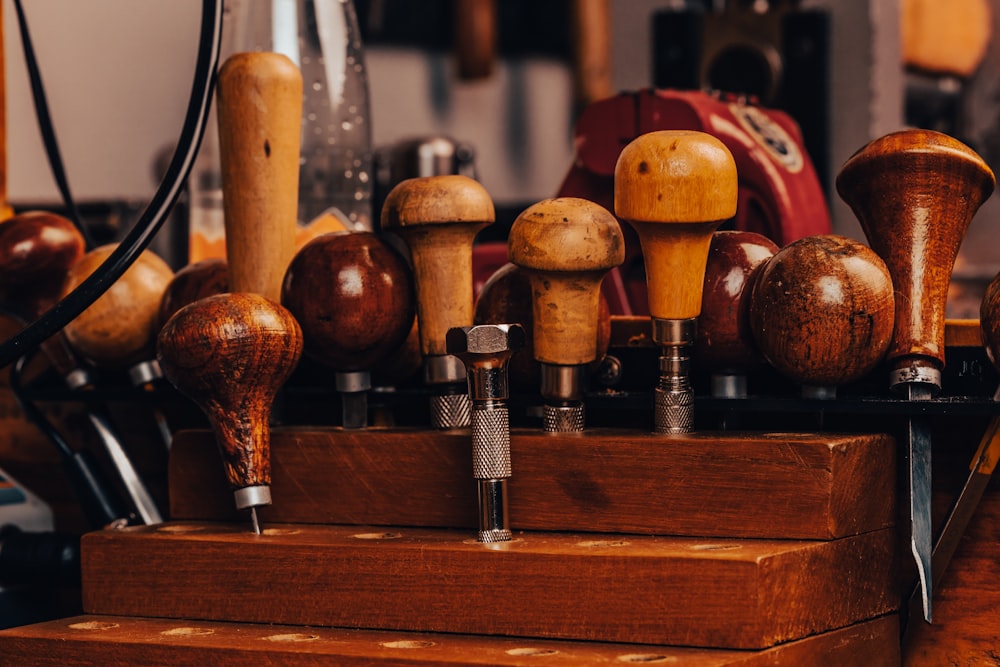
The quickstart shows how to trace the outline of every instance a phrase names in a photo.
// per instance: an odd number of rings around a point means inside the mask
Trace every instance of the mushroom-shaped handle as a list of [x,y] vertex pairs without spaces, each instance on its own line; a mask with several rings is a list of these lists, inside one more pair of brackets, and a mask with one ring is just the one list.
[[894,366],[891,384],[917,382],[940,386],[940,371],[944,365],[945,311],[951,272],[963,238],[974,214],[995,188],[995,175],[979,155],[962,143],[946,135],[928,130],[904,130],[876,139],[855,153],[843,166],[837,178],[838,194],[854,210],[872,248],[884,259],[895,287],[895,329],[888,355]]
[[158,331],[176,311],[189,304],[206,297],[229,292],[228,267],[226,260],[221,258],[210,258],[187,265],[175,273],[162,296],[158,313]]
[[196,402],[211,422],[221,452],[228,481],[236,493],[238,508],[270,503],[269,492],[265,503],[255,490],[270,485],[270,411],[276,394],[297,365],[303,346],[301,329],[291,314],[280,305],[262,296],[249,293],[230,293],[207,297],[181,308],[164,326],[158,337],[158,355],[165,375],[176,388]]

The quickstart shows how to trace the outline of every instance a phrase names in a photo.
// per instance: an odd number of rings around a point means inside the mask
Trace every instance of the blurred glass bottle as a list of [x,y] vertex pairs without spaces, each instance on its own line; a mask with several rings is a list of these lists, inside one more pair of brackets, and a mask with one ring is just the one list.
[[[297,248],[321,233],[345,229],[372,229],[372,150],[367,73],[355,10],[351,0],[225,0],[223,57],[245,51],[274,51],[288,56],[302,71],[304,90],[299,185]],[[211,190],[220,186],[217,129],[207,133],[191,181],[191,262],[219,253],[211,238],[221,238],[221,189]],[[195,253],[199,245],[214,253],[206,255]],[[195,239],[199,231],[207,235],[202,243]],[[203,211],[196,211],[199,200],[205,204]]]

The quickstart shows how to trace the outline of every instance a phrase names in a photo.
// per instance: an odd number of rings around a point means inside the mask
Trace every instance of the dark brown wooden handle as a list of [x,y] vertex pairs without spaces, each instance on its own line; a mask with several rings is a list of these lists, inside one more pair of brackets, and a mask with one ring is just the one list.
[[[159,327],[158,313],[162,297],[174,275],[168,264],[151,251],[145,250],[122,276],[114,283],[88,308],[63,328],[67,339],[82,358],[98,367],[111,368],[126,368],[137,363],[150,360],[155,356],[155,342]],[[64,295],[74,289],[103,264],[117,246],[111,243],[90,251],[70,269],[62,291]]]
[[185,266],[176,273],[164,292],[159,307],[157,332],[177,310],[189,304],[206,297],[229,292],[228,267],[225,259],[217,258],[210,258]]
[[217,90],[220,153],[223,187],[227,253],[232,291],[262,294],[275,301],[279,300],[282,279],[293,254],[296,231],[302,103],[302,81],[299,69],[286,57],[275,52],[236,53],[226,61],[219,72]]
[[472,244],[477,233],[496,218],[492,200],[482,185],[470,178],[458,174],[409,179],[397,184],[387,197],[382,212],[382,228],[401,237],[409,247],[414,272],[421,350],[424,355],[447,355],[446,336],[450,328],[471,326],[473,318]]
[[415,310],[412,277],[404,259],[394,250],[370,232],[324,234],[307,243],[294,257],[285,276],[282,293],[282,303],[296,318],[303,330],[306,352],[334,370],[344,372],[369,370],[397,349],[405,340],[412,326]]
[[775,368],[798,384],[815,387],[835,387],[857,380],[872,370],[887,350],[893,332],[893,287],[888,271],[880,258],[863,243],[842,236],[826,235],[803,238],[783,248],[761,267],[752,289],[749,312],[751,329],[763,355]]
[[159,359],[165,375],[175,387],[198,404],[211,422],[223,459],[228,480],[234,489],[270,484],[270,412],[275,395],[294,369],[302,352],[302,334],[298,324],[287,310],[269,299],[252,293],[233,293],[207,297],[178,310],[160,332],[158,339]]
[[700,368],[715,372],[720,371],[743,372],[761,363],[761,357],[749,325],[749,306],[753,282],[759,270],[779,249],[773,241],[759,234],[742,231],[718,231],[712,236],[704,281],[702,306],[698,321],[694,351]]
[[615,167],[615,207],[618,217],[630,223],[639,235],[646,268],[650,313],[653,318],[670,320],[696,318],[700,313],[705,268],[712,235],[721,223],[735,215],[738,189],[736,166],[731,153],[717,138],[702,132],[681,130],[663,130],[642,135],[623,148]]
[[980,323],[982,338],[988,357],[995,367],[1000,371],[1000,274],[998,274],[987,287],[980,308]]
[[951,272],[963,238],[973,216],[995,187],[995,175],[980,156],[960,142],[943,134],[927,130],[907,130],[887,135],[866,145],[846,162],[837,178],[837,191],[858,218],[871,246],[885,260],[895,287],[895,330],[888,356],[897,368],[910,364],[926,364],[939,369],[944,365],[944,339],[945,311]]
[[497,25],[495,0],[454,0],[454,34],[457,71],[459,78],[466,80],[482,79],[491,75],[496,57]]
[[527,272],[532,287],[531,298],[533,306],[533,353],[538,362],[569,365],[587,364],[597,357],[600,286],[606,272],[624,261],[624,240],[618,220],[599,204],[578,198],[558,198],[538,202],[521,213],[513,223],[508,238],[510,261]]
[[7,156],[6,96],[3,28],[3,10],[0,6],[0,222],[9,218],[13,215],[13,210],[10,206],[8,200]]

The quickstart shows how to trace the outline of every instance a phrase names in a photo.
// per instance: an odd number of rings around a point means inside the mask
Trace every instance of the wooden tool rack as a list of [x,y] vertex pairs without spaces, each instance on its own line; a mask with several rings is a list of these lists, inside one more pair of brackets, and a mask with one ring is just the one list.
[[[554,435],[519,426],[512,431],[511,519],[515,540],[489,546],[475,541],[475,495],[468,433],[379,426],[364,431],[288,426],[275,429],[272,444],[274,505],[262,511],[264,535],[253,535],[231,504],[210,432],[202,429],[177,433],[169,463],[170,522],[156,526],[101,530],[83,537],[83,616],[0,631],[0,651],[15,664],[373,664],[526,665],[634,663],[701,665],[895,665],[901,662],[899,613],[902,594],[912,583],[905,537],[897,533],[897,467],[895,438],[870,428],[870,422],[889,423],[877,407],[863,419],[865,399],[848,397],[840,406],[856,406],[844,421],[832,410],[833,430],[760,429],[755,420],[781,425],[816,415],[797,401],[783,416],[745,414],[753,431],[700,430],[688,436],[666,437],[651,434],[645,426],[595,426],[583,435]],[[990,414],[977,397],[967,410]],[[716,414],[737,409],[707,401]],[[628,396],[621,395],[625,415],[632,413]]]

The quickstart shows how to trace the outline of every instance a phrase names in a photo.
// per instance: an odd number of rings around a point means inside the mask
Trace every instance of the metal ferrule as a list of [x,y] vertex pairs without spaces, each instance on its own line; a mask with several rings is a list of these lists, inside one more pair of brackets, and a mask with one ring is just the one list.
[[813,385],[803,385],[801,389],[801,394],[803,398],[811,399],[832,400],[837,397],[837,390],[836,386],[830,385],[823,386]]
[[78,368],[71,371],[65,375],[65,381],[68,388],[74,390],[92,386],[93,384],[93,379],[90,373],[86,369]]
[[681,319],[668,319],[652,318],[652,331],[653,341],[661,346],[680,345],[687,345],[693,343],[696,334],[697,318]]
[[490,543],[509,541],[513,538],[508,522],[506,479],[480,479],[478,483],[478,491],[479,527],[477,538],[479,542]]
[[372,388],[370,372],[366,371],[356,371],[352,372],[335,372],[335,390],[342,393],[356,393],[370,390]]
[[510,448],[509,412],[505,403],[476,403],[471,411],[473,475],[474,479],[503,479],[512,475]]
[[240,488],[234,491],[234,497],[237,509],[243,510],[248,508],[271,504],[272,500],[269,486],[265,485],[257,485]]
[[543,411],[542,418],[544,431],[551,433],[578,433],[585,430],[585,408],[582,402],[570,405],[543,405]]
[[431,385],[463,383],[466,377],[465,365],[458,356],[448,354],[428,356],[424,357],[424,379],[426,384]]
[[160,365],[157,359],[151,359],[133,365],[128,371],[128,375],[130,380],[134,386],[139,387],[161,380],[163,375]]
[[541,395],[548,402],[557,403],[581,401],[583,394],[583,388],[585,376],[586,366],[582,365],[564,365],[543,363],[541,365]]
[[897,391],[904,391],[906,386],[916,384],[928,385],[932,392],[936,393],[941,387],[941,370],[927,360],[919,359],[903,360],[896,365],[890,373],[890,388]]
[[747,379],[746,375],[738,373],[715,373],[711,375],[711,393],[713,397],[720,398],[746,398],[748,394]]

